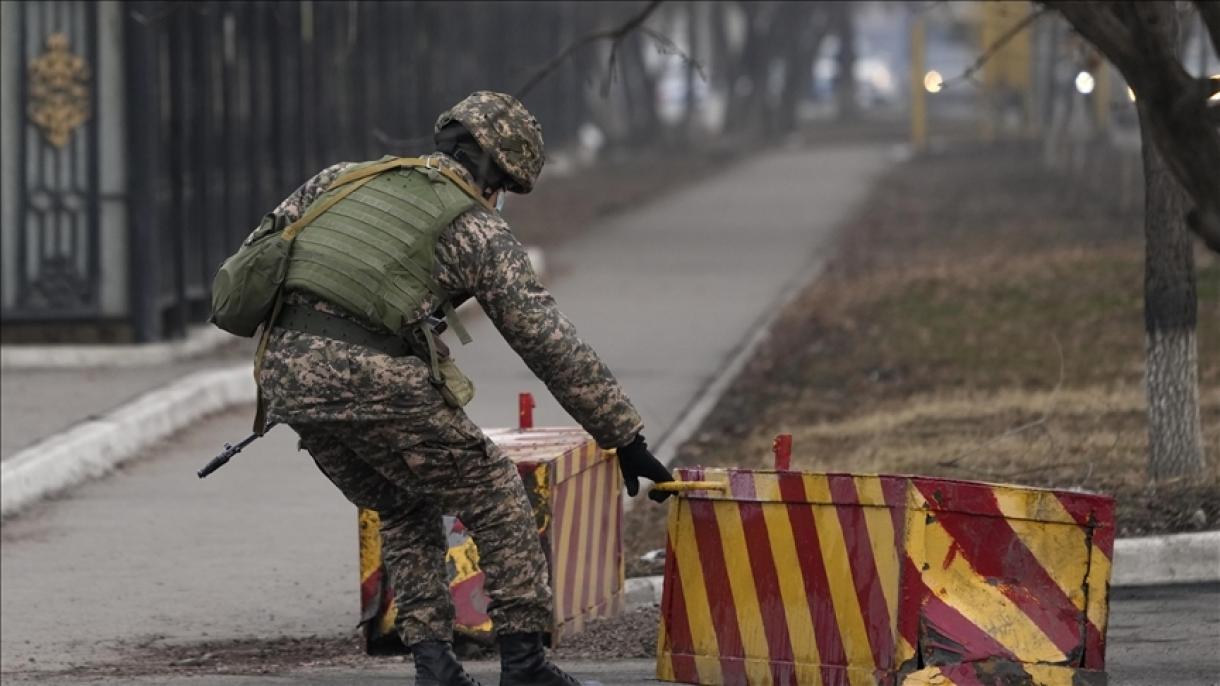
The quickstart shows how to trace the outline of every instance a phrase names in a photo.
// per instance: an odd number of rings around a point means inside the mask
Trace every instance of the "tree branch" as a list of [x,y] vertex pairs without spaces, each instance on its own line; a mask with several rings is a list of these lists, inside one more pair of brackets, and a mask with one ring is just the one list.
[[[707,80],[702,65],[679,49],[670,39],[659,32],[644,26],[645,22],[665,0],[651,0],[643,9],[615,28],[593,31],[576,39],[534,71],[516,91],[516,97],[521,100],[538,85],[557,70],[568,59],[579,50],[597,42],[609,40],[612,45],[608,65],[608,76],[603,91],[607,90],[617,62],[619,46],[632,32],[638,29],[660,44],[668,54],[675,54],[694,65],[701,77]],[[373,129],[373,136],[380,144],[391,147],[408,148],[423,144],[432,139],[430,135],[407,139],[393,138],[380,129]]]
[[1220,177],[1220,134],[1211,120],[1207,98],[1210,87],[1188,73],[1178,57],[1176,44],[1160,36],[1156,28],[1157,3],[1083,2],[1055,2],[1044,2],[1064,16],[1077,32],[1101,51],[1119,70],[1136,95],[1138,106],[1147,113],[1147,124],[1140,127],[1145,144],[1156,145],[1173,175],[1189,194],[1195,207],[1187,216],[1187,225],[1212,251],[1220,253],[1220,193],[1216,193],[1216,179]]
[[1022,31],[1046,13],[1047,8],[1041,7],[1031,12],[1019,22],[1008,29],[989,46],[984,51],[975,61],[960,74],[942,83],[942,89],[946,89],[955,84],[969,80],[997,53],[1009,42]]
[[522,98],[543,80],[560,67],[571,54],[580,49],[599,41],[610,40],[612,45],[609,61],[611,72],[617,59],[617,52],[622,41],[633,31],[638,28],[651,16],[664,0],[652,0],[641,11],[616,28],[591,32],[582,37],[578,38],[536,70],[534,74],[524,82],[517,92],[517,97]]

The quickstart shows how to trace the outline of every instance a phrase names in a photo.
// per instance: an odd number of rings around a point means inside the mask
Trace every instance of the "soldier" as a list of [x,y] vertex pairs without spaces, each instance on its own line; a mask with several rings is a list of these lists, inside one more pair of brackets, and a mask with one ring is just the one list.
[[473,296],[503,336],[564,407],[604,449],[615,448],[628,494],[637,495],[640,476],[658,482],[673,480],[669,471],[650,453],[641,434],[641,418],[605,364],[577,332],[536,277],[527,255],[498,211],[506,192],[530,193],[544,163],[540,125],[515,97],[479,90],[441,115],[435,125],[436,152],[415,166],[396,165],[395,158],[330,166],[309,180],[273,210],[282,225],[296,221],[311,207],[348,192],[309,222],[293,244],[282,306],[268,337],[258,376],[269,419],[290,423],[322,472],[356,505],[380,513],[384,560],[396,593],[398,632],[413,654],[419,685],[474,685],[451,651],[454,612],[448,592],[442,514],[458,515],[477,541],[502,662],[501,685],[579,683],[546,659],[542,636],[553,616],[547,566],[523,485],[512,463],[461,410],[472,390],[437,334],[447,326],[465,339],[452,307]]

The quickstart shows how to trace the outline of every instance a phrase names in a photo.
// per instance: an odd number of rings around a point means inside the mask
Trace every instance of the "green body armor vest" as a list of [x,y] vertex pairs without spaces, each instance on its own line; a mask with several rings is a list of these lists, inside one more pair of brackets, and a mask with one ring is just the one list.
[[[333,204],[301,229],[295,240],[286,273],[285,287],[314,294],[396,334],[403,325],[415,324],[420,315],[432,314],[419,309],[429,293],[451,314],[450,296],[433,280],[434,249],[440,234],[455,218],[479,203],[436,169],[411,167],[383,171]],[[344,173],[345,177],[377,163],[366,163]],[[316,202],[342,190],[339,182]]]

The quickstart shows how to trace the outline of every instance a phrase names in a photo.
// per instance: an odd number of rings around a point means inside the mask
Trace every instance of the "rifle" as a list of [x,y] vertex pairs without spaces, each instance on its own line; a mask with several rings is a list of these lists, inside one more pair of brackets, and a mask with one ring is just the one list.
[[197,472],[197,476],[202,479],[218,469],[225,464],[234,456],[240,452],[248,445],[264,435],[268,431],[272,429],[277,423],[271,421],[265,428],[263,433],[253,433],[235,445],[229,443],[225,443],[223,451],[212,459],[208,464]]

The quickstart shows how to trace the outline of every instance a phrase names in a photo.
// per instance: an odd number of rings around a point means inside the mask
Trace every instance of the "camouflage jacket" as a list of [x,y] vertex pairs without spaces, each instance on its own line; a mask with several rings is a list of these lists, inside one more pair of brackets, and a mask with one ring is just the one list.
[[[562,405],[603,448],[625,445],[642,427],[641,418],[607,367],[592,348],[580,339],[573,325],[560,311],[550,293],[540,284],[525,251],[502,216],[478,206],[458,217],[442,233],[437,244],[433,278],[459,302],[473,296],[504,338]],[[429,380],[428,364],[415,357],[393,357],[342,341],[278,328],[272,331],[259,380],[271,419],[291,423],[303,422],[402,419],[405,431],[416,429],[421,437],[436,434],[437,422],[457,421]],[[340,163],[322,170],[275,208],[289,222],[297,219],[334,179],[354,163]],[[306,293],[288,293],[287,300],[344,316],[355,317]],[[443,155],[440,160],[474,183],[464,168]],[[426,300],[414,322],[441,304]]]

